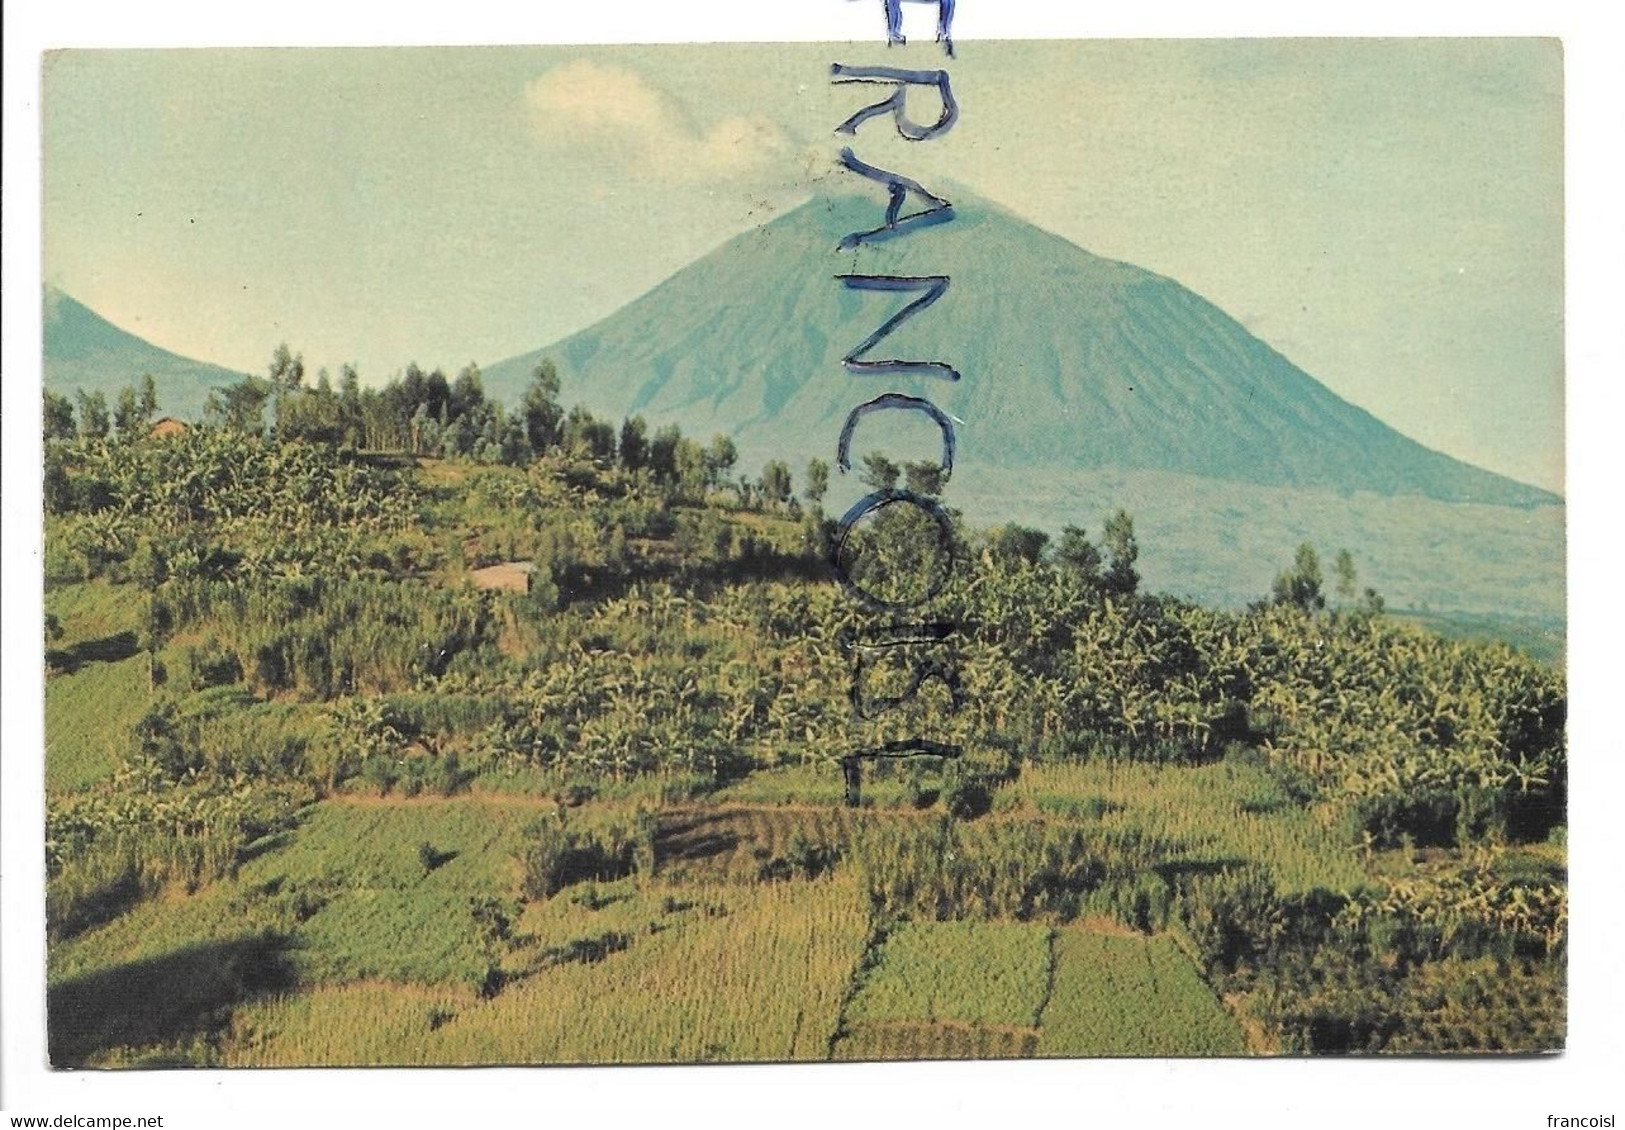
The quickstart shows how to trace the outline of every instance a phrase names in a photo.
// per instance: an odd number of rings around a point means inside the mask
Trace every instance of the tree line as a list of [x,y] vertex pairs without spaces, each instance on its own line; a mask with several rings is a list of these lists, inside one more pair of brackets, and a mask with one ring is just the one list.
[[74,400],[48,390],[44,390],[43,433],[46,440],[69,440],[82,436],[92,439],[102,439],[110,436],[129,437],[144,433],[155,417],[158,407],[156,383],[151,374],[143,374],[136,385],[127,386],[120,391],[111,411],[104,392],[77,390]]

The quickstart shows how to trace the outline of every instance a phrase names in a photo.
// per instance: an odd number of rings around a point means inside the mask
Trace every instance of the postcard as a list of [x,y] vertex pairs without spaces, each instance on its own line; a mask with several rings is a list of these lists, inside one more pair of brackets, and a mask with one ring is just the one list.
[[1568,957],[1562,51],[1556,39],[966,40],[895,2],[869,42],[53,51],[43,60],[43,554],[48,1058],[55,1068],[527,1065],[955,1059],[1542,1053],[1565,1047]]

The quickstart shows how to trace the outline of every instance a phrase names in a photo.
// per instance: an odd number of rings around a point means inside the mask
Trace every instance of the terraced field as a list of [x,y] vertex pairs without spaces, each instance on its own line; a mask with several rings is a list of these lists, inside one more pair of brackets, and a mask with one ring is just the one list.
[[1171,938],[1072,927],[1052,929],[1027,923],[959,923],[906,924],[886,938],[843,1016],[843,1027],[832,1054],[841,1059],[1073,1056],[1161,1056],[1240,1055],[1248,1051],[1240,1029]]
[[[875,937],[855,877],[739,882],[792,843],[837,842],[847,822],[889,817],[807,809],[672,810],[663,822],[662,878],[582,884],[551,899],[519,902],[517,854],[529,826],[551,806],[538,798],[482,795],[442,799],[331,799],[309,809],[292,832],[257,845],[236,875],[189,894],[176,889],[52,950],[53,1045],[64,1055],[106,1065],[199,1062],[254,1065],[901,1058],[1240,1053],[1240,1033],[1171,940],[1011,922],[903,922]],[[504,923],[493,931],[476,908],[494,904]],[[706,843],[727,843],[727,853],[700,854]],[[153,991],[181,979],[187,992]]]
[[[380,1062],[409,1063],[522,1063],[806,1060],[825,1058],[843,992],[861,952],[866,923],[857,895],[847,883],[821,883],[751,887],[732,885],[701,902],[642,900],[625,889],[610,894],[628,900],[592,928],[623,935],[624,949],[559,963],[517,979],[493,999],[411,986],[349,983],[271,998],[237,1009],[223,1059],[230,1064],[279,1065]],[[565,916],[526,918],[525,923],[558,938],[584,925],[577,907],[574,926],[560,930]],[[531,937],[522,944],[533,951],[540,941]]]
[[846,1011],[846,1019],[855,1026],[870,1022],[907,1021],[945,1021],[984,1026],[1033,1027],[1044,1005],[1049,958],[1049,929],[1019,922],[904,923],[886,937],[873,967]]
[[1042,1019],[1036,1052],[1041,1056],[1205,1056],[1244,1055],[1248,1050],[1240,1028],[1172,939],[1166,936],[1115,935],[1068,928],[1055,933],[1053,985]]
[[141,654],[116,660],[87,662],[74,671],[53,676],[46,684],[46,787],[52,791],[75,791],[111,778],[132,745],[129,730],[150,704],[147,658]]
[[842,842],[855,818],[843,810],[796,807],[679,807],[663,814],[656,846],[662,875],[670,879],[755,881],[777,859],[784,859],[794,844],[828,849]]
[[1031,766],[1008,790],[1011,805],[1051,816],[1098,821],[1103,828],[1135,829],[1181,846],[1170,862],[1219,867],[1248,864],[1266,867],[1282,891],[1304,891],[1319,886],[1343,890],[1365,880],[1359,857],[1309,810],[1291,801],[1263,767],[1227,758],[1216,763],[1170,769],[1153,765],[1103,762]]
[[894,821],[920,821],[928,817],[909,809],[857,810],[801,804],[765,805],[728,804],[675,807],[662,812],[656,847],[662,876],[672,880],[727,880],[748,882],[777,877],[787,864],[816,857],[815,870],[821,863],[831,863],[859,827]]
[[[460,796],[452,800],[353,804],[330,800],[307,810],[293,831],[256,844],[234,878],[212,883],[191,894],[176,888],[52,949],[50,974],[55,984],[157,957],[167,950],[221,944],[243,935],[276,935],[301,975],[320,980],[386,977],[403,981],[460,980],[474,975],[482,962],[470,927],[469,898],[482,895],[511,898],[517,879],[511,854],[538,808],[532,803]],[[425,867],[416,848],[427,842],[435,854],[433,869]]]

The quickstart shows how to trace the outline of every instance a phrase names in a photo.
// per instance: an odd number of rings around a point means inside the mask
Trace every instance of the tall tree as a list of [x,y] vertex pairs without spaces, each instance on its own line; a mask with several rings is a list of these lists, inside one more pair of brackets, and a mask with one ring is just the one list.
[[68,398],[47,390],[43,393],[43,435],[45,440],[72,439],[77,433],[72,402]]
[[236,384],[217,387],[211,392],[206,409],[206,415],[227,429],[260,436],[264,430],[263,410],[272,386],[268,382],[251,376]]
[[130,439],[139,427],[139,404],[136,390],[129,385],[120,390],[113,411],[113,425],[121,439]]
[[458,457],[466,457],[472,454],[480,437],[468,414],[462,414],[454,417],[444,430],[442,437],[445,454]]
[[158,409],[158,400],[155,379],[151,373],[143,373],[140,382],[138,410],[142,425],[150,424]]
[[809,463],[805,473],[803,495],[808,503],[815,506],[821,503],[828,490],[830,469],[828,464],[821,459],[814,457]]
[[899,466],[880,452],[872,452],[863,458],[864,471],[860,474],[862,481],[873,490],[884,490],[895,489],[901,473]]
[[77,396],[79,411],[79,433],[90,438],[104,438],[109,433],[110,423],[108,408],[104,394],[99,390],[88,393],[78,389]]
[[647,465],[649,450],[646,421],[640,416],[633,416],[623,420],[620,436],[619,451],[622,468],[634,473]]
[[1135,566],[1138,554],[1132,519],[1126,510],[1120,509],[1105,523],[1104,538],[1108,559],[1108,566],[1103,578],[1104,587],[1109,591],[1121,595],[1130,595],[1137,591],[1140,577]]
[[268,367],[268,372],[271,383],[279,388],[290,390],[301,387],[304,374],[304,365],[302,354],[296,355],[291,352],[286,342],[282,342],[274,349],[272,359]]
[[600,461],[612,461],[615,456],[615,429],[607,422],[600,422],[583,405],[576,405],[570,409],[563,425],[562,440],[564,446],[576,455]]
[[315,388],[304,388],[284,395],[276,401],[276,431],[279,437],[322,443],[338,443],[344,438],[340,400],[333,392],[327,372],[322,369]]
[[424,402],[429,417],[442,425],[446,423],[449,417],[449,409],[451,401],[451,388],[443,371],[437,368],[426,377]]
[[1280,573],[1273,583],[1272,596],[1274,603],[1299,608],[1307,613],[1325,608],[1325,598],[1322,592],[1323,579],[1318,555],[1311,543],[1303,542],[1296,550],[1293,568]]
[[1054,552],[1054,562],[1058,568],[1091,585],[1099,584],[1102,556],[1099,550],[1088,538],[1083,528],[1069,525],[1063,528],[1061,538]]
[[724,482],[737,461],[738,455],[737,448],[733,440],[727,435],[719,433],[713,436],[706,451],[709,484],[716,486]]
[[556,368],[550,359],[544,359],[533,372],[531,381],[524,395],[521,411],[525,424],[528,440],[534,452],[541,454],[558,445],[563,433],[564,411],[558,399],[561,387]]
[[341,432],[346,445],[353,448],[361,446],[364,439],[362,400],[357,369],[352,363],[344,363],[340,370],[339,413]]
[[498,434],[498,449],[501,462],[510,465],[518,465],[528,461],[532,453],[524,420],[519,416],[503,417],[499,406],[490,418],[492,425]]
[[479,367],[472,362],[459,371],[450,388],[449,418],[455,418],[478,412],[484,405],[483,378]]
[[695,441],[683,437],[678,439],[675,450],[676,481],[684,494],[695,499],[702,497],[712,479],[711,466],[707,449]]
[[678,479],[677,450],[682,440],[680,429],[673,425],[666,425],[656,430],[649,446],[648,463],[652,476],[659,482],[673,485]]
[[762,488],[766,496],[774,503],[782,504],[790,498],[793,488],[790,468],[781,460],[771,460],[764,466],[762,478]]
[[383,392],[392,402],[393,413],[399,418],[408,422],[405,431],[412,435],[410,422],[427,400],[427,376],[416,362],[412,360],[407,366],[399,383],[391,382]]
[[1338,596],[1344,600],[1351,600],[1356,596],[1357,574],[1353,559],[1349,549],[1340,549],[1335,559],[1333,568],[1336,579],[1336,591]]

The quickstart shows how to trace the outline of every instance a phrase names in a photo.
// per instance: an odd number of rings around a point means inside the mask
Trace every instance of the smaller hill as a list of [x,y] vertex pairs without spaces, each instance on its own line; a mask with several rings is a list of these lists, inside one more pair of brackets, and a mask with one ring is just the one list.
[[70,397],[77,391],[101,391],[111,404],[123,387],[136,385],[143,374],[150,373],[155,381],[161,413],[188,420],[200,419],[211,389],[243,380],[242,374],[223,367],[202,362],[165,350],[115,325],[64,292],[48,287],[45,292],[43,331],[43,388]]

